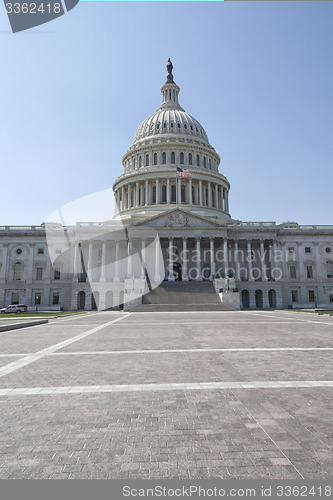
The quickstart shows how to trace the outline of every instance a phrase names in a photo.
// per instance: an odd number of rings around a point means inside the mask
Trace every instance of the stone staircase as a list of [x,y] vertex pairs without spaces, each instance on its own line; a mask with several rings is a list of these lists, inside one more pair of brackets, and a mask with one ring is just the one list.
[[215,291],[213,284],[210,282],[200,282],[191,281],[187,282],[164,282],[152,291],[142,297],[142,304],[133,310],[136,312],[181,311],[228,311],[234,310],[222,304],[218,295]]

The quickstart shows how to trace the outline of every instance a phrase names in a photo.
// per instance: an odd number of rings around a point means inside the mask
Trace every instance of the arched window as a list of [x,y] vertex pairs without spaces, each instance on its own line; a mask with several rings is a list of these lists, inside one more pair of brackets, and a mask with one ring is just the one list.
[[208,207],[209,202],[208,201],[208,188],[206,188],[205,191],[205,203]]
[[192,165],[192,153],[189,153],[189,165]]
[[152,201],[152,204],[156,204],[156,186],[153,186],[153,194],[152,199],[153,197]]
[[157,165],[157,153],[154,153],[154,160],[153,158],[154,165]]
[[180,164],[184,164],[184,154],[182,151],[180,154]]
[[184,129],[187,130],[187,124],[185,122],[184,127]]
[[215,201],[214,190],[211,191],[212,206],[215,207]]
[[197,155],[197,166],[200,166],[200,157],[201,156]]
[[174,164],[175,164],[175,152],[171,152],[171,163]]
[[191,192],[192,198],[192,202],[194,205],[195,201],[195,193],[194,186],[192,186],[192,194]]
[[139,168],[143,167],[142,166],[142,158],[143,157],[139,156]]
[[203,165],[205,169],[206,167],[206,158],[204,155],[203,160]]
[[326,264],[327,278],[333,278],[333,262],[331,261],[327,261]]
[[178,123],[178,127],[180,130],[181,126],[180,123]]
[[162,154],[162,164],[166,164],[166,154],[164,151]]
[[14,268],[13,279],[18,281],[22,279],[22,274],[23,268],[22,263],[18,262],[16,264],[15,262]]
[[171,187],[171,203],[176,203],[176,186],[173,184]]
[[185,201],[185,185],[182,184],[181,187],[181,203],[185,203],[186,199]]
[[174,123],[172,121],[171,123],[171,128],[175,127],[174,126]]
[[167,128],[167,124],[165,121],[163,126],[165,130]]
[[149,166],[149,156],[147,153],[146,158],[146,166]]
[[213,168],[212,167],[211,158],[209,158],[209,169]]
[[167,190],[166,185],[162,185],[162,203],[166,203],[167,201]]
[[134,190],[132,190],[131,193],[131,207],[134,207]]

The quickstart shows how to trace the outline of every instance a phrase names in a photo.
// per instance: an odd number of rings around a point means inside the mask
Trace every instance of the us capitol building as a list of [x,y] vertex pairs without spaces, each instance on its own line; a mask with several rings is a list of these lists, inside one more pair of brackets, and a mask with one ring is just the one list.
[[[244,222],[232,219],[229,208],[229,181],[219,170],[220,159],[201,124],[179,105],[180,87],[174,82],[172,62],[168,60],[167,79],[161,89],[162,103],[158,110],[143,122],[137,130],[133,142],[122,159],[124,172],[113,184],[116,210],[112,220],[88,223],[80,222],[67,226],[59,220],[50,220],[40,226],[19,227],[0,226],[0,307],[23,302],[30,309],[62,309],[66,310],[119,308],[127,310],[158,305],[162,311],[173,305],[186,308],[199,303],[193,297],[211,297],[211,302],[228,308],[239,309],[333,307],[333,226],[302,226],[294,222]],[[210,310],[210,301],[203,300],[200,307]]]

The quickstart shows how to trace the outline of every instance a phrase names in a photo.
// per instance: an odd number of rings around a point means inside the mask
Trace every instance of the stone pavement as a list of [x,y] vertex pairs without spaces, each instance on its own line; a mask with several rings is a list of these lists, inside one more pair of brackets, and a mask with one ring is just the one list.
[[0,478],[228,478],[331,479],[333,475],[332,393],[333,317],[283,311],[277,312],[234,312],[138,313],[101,312],[51,321],[47,324],[1,334],[0,376],[1,434]]

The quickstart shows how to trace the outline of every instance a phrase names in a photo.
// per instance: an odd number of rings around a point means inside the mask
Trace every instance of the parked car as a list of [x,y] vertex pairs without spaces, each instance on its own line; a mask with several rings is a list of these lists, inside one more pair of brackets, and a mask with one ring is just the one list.
[[0,309],[1,314],[10,313],[19,313],[26,312],[27,310],[27,306],[23,304],[19,304],[15,305],[8,305],[7,307],[3,308]]

